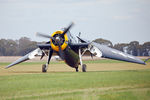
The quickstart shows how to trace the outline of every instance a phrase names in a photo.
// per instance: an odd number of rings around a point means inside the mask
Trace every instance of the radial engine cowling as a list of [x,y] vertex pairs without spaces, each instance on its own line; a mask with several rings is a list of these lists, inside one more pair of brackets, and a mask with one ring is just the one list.
[[59,44],[61,46],[61,50],[63,50],[67,47],[68,43],[67,45],[68,39],[67,34],[62,35],[63,33],[64,32],[60,30],[55,32],[50,36],[56,39],[50,39],[51,43],[51,45],[52,49],[58,52],[59,50]]

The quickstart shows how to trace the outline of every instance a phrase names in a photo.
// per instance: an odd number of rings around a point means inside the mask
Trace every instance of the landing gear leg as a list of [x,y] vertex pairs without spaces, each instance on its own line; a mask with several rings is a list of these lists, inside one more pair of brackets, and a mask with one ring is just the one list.
[[[79,52],[80,64],[82,68],[82,72],[86,72],[86,64],[83,64],[82,62],[82,58],[81,49],[79,49]],[[83,55],[85,52],[84,50]]]
[[42,65],[42,72],[47,72],[48,66],[48,65],[50,62],[51,56],[52,58],[53,50],[50,49],[49,52],[48,59],[46,64]]

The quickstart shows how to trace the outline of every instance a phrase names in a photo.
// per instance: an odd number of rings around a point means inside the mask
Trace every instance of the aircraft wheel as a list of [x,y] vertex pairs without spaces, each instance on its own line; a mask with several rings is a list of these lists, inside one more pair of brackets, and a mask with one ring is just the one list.
[[82,67],[82,72],[86,72],[86,64],[83,64]]
[[42,67],[42,72],[47,72],[46,68],[46,64],[43,64]]
[[78,68],[78,67],[75,68],[76,70],[77,73],[79,71]]

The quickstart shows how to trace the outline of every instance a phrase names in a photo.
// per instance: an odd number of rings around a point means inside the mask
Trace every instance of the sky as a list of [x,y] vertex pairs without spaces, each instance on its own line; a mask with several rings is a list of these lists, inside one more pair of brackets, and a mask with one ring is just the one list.
[[79,32],[82,32],[81,37],[91,41],[98,38],[101,38],[109,40],[114,44],[119,43],[128,43],[132,41],[139,41],[141,45],[142,43],[150,41],[150,0],[0,0],[0,38],[11,39],[18,39],[22,37],[28,37],[35,41],[48,41],[48,39],[44,39],[36,36],[35,32],[40,32],[51,35],[54,32],[68,26],[71,22],[75,23],[74,27],[70,30],[73,35],[77,36]]

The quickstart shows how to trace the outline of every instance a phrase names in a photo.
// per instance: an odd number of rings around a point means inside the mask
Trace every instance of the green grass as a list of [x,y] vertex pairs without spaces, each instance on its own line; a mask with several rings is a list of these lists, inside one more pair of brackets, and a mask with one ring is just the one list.
[[44,99],[61,100],[142,100],[149,100],[150,96],[150,70],[137,70],[135,71],[114,71],[92,72],[88,72],[84,73],[80,72],[76,73],[77,72],[66,72],[46,73],[32,74],[16,75],[0,76],[0,99],[3,100],[3,99],[20,100]]
[[111,92],[113,93],[109,92],[109,94],[103,94],[99,96],[100,98],[100,99],[104,100],[108,100],[110,98],[113,100],[149,100],[150,96],[150,90],[142,91],[144,90],[140,91],[142,90],[132,91],[128,90],[130,91],[120,92]]

